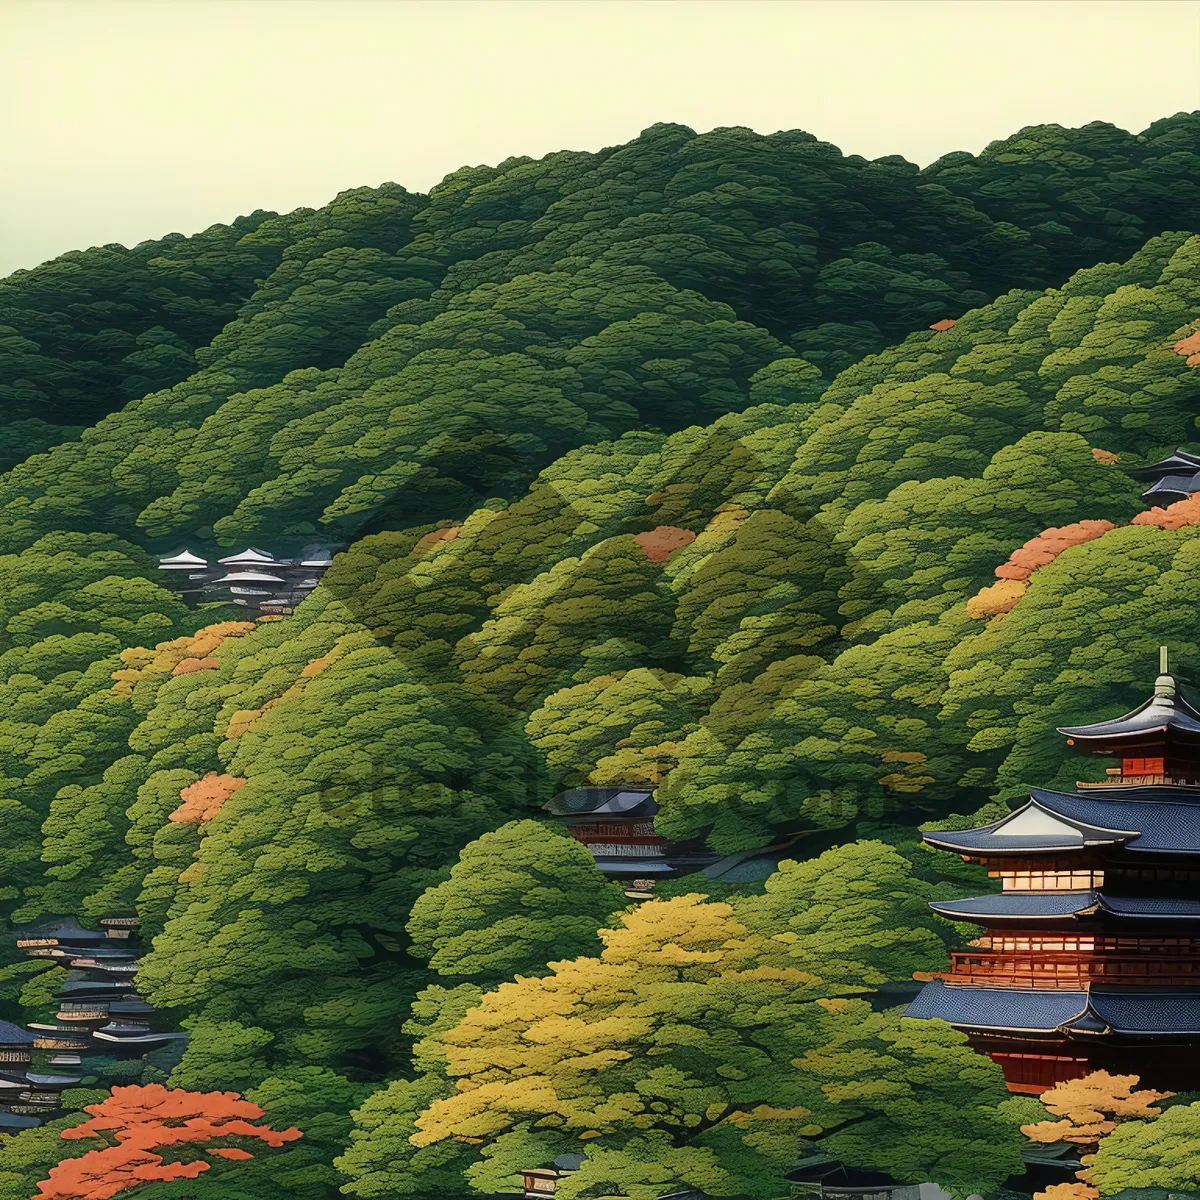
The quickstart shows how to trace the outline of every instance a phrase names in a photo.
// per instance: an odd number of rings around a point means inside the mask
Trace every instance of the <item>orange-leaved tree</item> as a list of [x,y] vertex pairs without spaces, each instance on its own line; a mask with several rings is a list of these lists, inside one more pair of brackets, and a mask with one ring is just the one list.
[[1057,1121],[1042,1121],[1020,1127],[1033,1142],[1044,1143],[1068,1142],[1080,1146],[1083,1169],[1076,1173],[1079,1183],[1056,1185],[1035,1195],[1035,1200],[1092,1200],[1100,1194],[1092,1185],[1089,1167],[1100,1141],[1124,1121],[1148,1119],[1159,1116],[1162,1110],[1155,1106],[1158,1101],[1168,1098],[1175,1093],[1136,1088],[1140,1081],[1137,1075],[1112,1075],[1102,1070],[1057,1085],[1042,1094],[1039,1099]]
[[[107,1099],[84,1110],[92,1116],[83,1124],[61,1131],[64,1139],[98,1138],[106,1145],[53,1167],[47,1179],[39,1184],[38,1200],[108,1200],[128,1189],[151,1182],[197,1177],[211,1167],[202,1155],[241,1161],[254,1156],[236,1142],[255,1139],[275,1148],[304,1136],[295,1127],[280,1131],[251,1123],[264,1116],[264,1110],[233,1092],[195,1092],[152,1084],[115,1087]],[[167,1161],[159,1151],[178,1146],[175,1161]]]
[[1113,522],[1106,520],[1083,520],[1072,524],[1044,530],[1012,553],[1007,561],[995,570],[999,582],[983,589],[966,604],[967,615],[973,617],[988,617],[1011,611],[1027,590],[1030,577],[1041,567],[1050,563],[1066,549],[1097,538],[1116,527]]
[[246,779],[226,774],[211,772],[199,780],[181,790],[180,797],[183,803],[168,815],[171,822],[189,824],[204,824],[217,814],[226,800],[246,783]]

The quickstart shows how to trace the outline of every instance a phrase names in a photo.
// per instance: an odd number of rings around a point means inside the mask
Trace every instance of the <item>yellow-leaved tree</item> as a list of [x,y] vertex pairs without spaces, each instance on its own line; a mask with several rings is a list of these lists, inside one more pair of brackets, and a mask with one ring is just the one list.
[[1083,1169],[1076,1173],[1080,1182],[1055,1185],[1038,1194],[1035,1200],[1094,1200],[1100,1193],[1093,1183],[1091,1167],[1100,1142],[1125,1121],[1142,1121],[1159,1116],[1163,1110],[1155,1106],[1158,1101],[1171,1097],[1173,1093],[1137,1088],[1140,1081],[1137,1075],[1114,1075],[1102,1070],[1057,1085],[1042,1094],[1039,1099],[1058,1121],[1043,1121],[1021,1126],[1021,1130],[1034,1142],[1045,1144],[1067,1142],[1080,1146]]
[[943,1023],[906,1021],[894,1013],[873,1011],[852,983],[830,985],[797,963],[789,938],[750,929],[728,905],[689,895],[628,908],[616,928],[601,931],[602,954],[551,964],[551,974],[499,985],[436,1038],[442,1078],[419,1084],[404,1081],[373,1095],[359,1112],[359,1129],[339,1165],[352,1180],[344,1190],[363,1197],[422,1194],[453,1158],[481,1193],[513,1188],[515,1174],[566,1153],[586,1154],[581,1168],[558,1185],[564,1200],[595,1191],[646,1200],[677,1184],[715,1196],[777,1195],[784,1175],[809,1145],[914,1182],[930,1177],[962,1194],[994,1188],[1020,1166],[1017,1132],[994,1109],[1007,1095],[998,1069]]

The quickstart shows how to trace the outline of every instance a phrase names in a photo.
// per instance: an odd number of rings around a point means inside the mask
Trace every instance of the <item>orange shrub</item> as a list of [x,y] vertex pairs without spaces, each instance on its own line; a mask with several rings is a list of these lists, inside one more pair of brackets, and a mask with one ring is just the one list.
[[1156,526],[1163,529],[1172,530],[1200,522],[1200,493],[1183,500],[1173,503],[1163,508],[1154,508],[1136,515],[1132,519],[1131,524]]
[[92,1116],[84,1124],[61,1131],[63,1139],[101,1138],[108,1145],[52,1167],[34,1200],[108,1200],[127,1190],[149,1182],[196,1177],[211,1168],[204,1160],[166,1162],[157,1150],[171,1146],[195,1145],[209,1154],[236,1161],[254,1157],[242,1148],[204,1145],[228,1137],[258,1140],[276,1148],[304,1136],[295,1128],[280,1131],[250,1123],[264,1116],[264,1111],[235,1092],[193,1092],[152,1084],[115,1087],[107,1099],[84,1110]]
[[247,782],[243,778],[212,772],[182,790],[179,797],[185,802],[169,814],[169,820],[179,823],[201,824],[215,817],[226,800]]
[[1200,366],[1200,329],[1195,332],[1174,344],[1173,348],[1176,353],[1186,357],[1188,366]]
[[674,526],[664,525],[635,536],[634,540],[642,549],[650,561],[657,562],[665,560],[673,551],[695,540],[696,534],[689,530]]

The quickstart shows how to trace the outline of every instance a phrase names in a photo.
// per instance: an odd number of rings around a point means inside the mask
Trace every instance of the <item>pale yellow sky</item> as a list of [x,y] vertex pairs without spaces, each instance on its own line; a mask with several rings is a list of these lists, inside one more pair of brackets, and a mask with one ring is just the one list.
[[0,178],[0,274],[70,249],[193,231],[248,211],[322,204],[343,188],[392,180],[423,191],[459,165],[621,143],[656,121],[677,121],[703,131],[721,125],[804,129],[868,158],[896,152],[923,164],[952,149],[976,150],[1028,123],[1104,120],[1138,131],[1160,116],[1200,107],[1200,0],[478,0],[0,0]]

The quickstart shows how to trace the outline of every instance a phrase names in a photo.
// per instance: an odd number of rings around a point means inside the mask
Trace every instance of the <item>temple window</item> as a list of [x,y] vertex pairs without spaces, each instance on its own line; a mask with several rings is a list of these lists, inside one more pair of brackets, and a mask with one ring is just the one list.
[[1104,886],[1104,871],[1096,869],[1049,871],[1027,871],[997,872],[1002,881],[1003,891],[1060,891],[1081,890]]
[[1126,758],[1122,760],[1122,774],[1126,776],[1164,776],[1164,757],[1152,757]]

